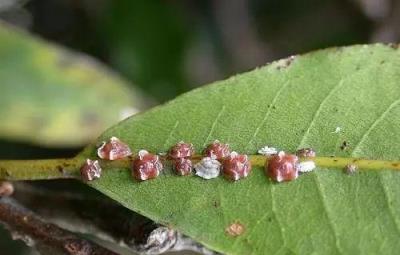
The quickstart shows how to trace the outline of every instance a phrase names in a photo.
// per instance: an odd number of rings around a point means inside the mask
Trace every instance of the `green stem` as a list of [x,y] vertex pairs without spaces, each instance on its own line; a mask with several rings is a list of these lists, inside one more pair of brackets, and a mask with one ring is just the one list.
[[57,179],[76,178],[78,175],[78,171],[83,163],[84,161],[80,158],[73,158],[69,159],[56,159],[34,160],[0,160],[0,179],[11,180],[24,180]]
[[[79,178],[79,170],[86,160],[80,157],[69,159],[32,160],[0,160],[0,179],[9,180],[30,180]],[[312,160],[316,163],[317,167],[324,168],[337,168],[342,169],[350,164],[355,164],[360,171],[371,170],[391,170],[400,171],[400,161],[373,160],[360,158],[319,157],[315,158],[311,159],[302,158],[301,161]],[[124,168],[129,169],[131,164],[131,158],[114,161],[99,160],[101,167],[107,171],[107,169]],[[263,167],[266,161],[266,157],[261,155],[250,155],[251,164],[255,167]],[[198,162],[201,158],[200,154],[193,157],[194,163]],[[162,160],[166,161],[166,158],[162,156]]]

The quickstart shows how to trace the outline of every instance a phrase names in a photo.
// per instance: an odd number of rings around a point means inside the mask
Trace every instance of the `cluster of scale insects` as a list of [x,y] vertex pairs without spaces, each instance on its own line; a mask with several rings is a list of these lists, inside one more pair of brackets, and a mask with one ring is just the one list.
[[[210,179],[218,177],[221,173],[226,179],[234,181],[247,177],[251,173],[252,166],[248,156],[230,150],[229,145],[219,142],[217,140],[207,146],[203,152],[203,156],[199,162],[193,165],[192,158],[195,153],[194,147],[191,143],[180,142],[171,147],[166,156],[167,160],[171,160],[175,174],[182,176],[191,175],[193,172],[198,176],[205,179]],[[283,151],[278,151],[272,147],[265,146],[258,151],[258,153],[266,156],[265,168],[265,172],[272,180],[277,182],[290,181],[294,180],[298,177],[299,173],[312,171],[316,167],[313,159],[316,155],[315,151],[311,148],[304,148],[297,151],[296,154],[288,154]],[[131,171],[132,177],[139,181],[144,181],[158,177],[163,168],[163,164],[159,155],[153,154],[141,149],[131,162]],[[123,142],[116,137],[112,137],[108,142],[103,142],[101,146],[97,149],[97,154],[100,159],[107,160],[120,160],[131,156],[132,152],[128,145]],[[87,159],[81,170],[81,175],[84,181],[89,181],[100,178],[102,170],[98,161]],[[300,162],[299,158],[306,158],[307,160]]]

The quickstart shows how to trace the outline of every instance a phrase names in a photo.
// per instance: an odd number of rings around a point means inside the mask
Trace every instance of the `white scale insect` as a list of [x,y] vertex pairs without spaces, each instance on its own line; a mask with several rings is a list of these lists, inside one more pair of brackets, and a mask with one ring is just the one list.
[[269,156],[273,155],[278,154],[278,150],[276,148],[267,146],[265,146],[263,147],[258,150],[258,154],[265,155],[265,156]]
[[296,167],[298,171],[303,173],[305,172],[309,172],[313,171],[316,167],[316,165],[314,161],[308,160],[310,161],[307,161],[299,162]]
[[339,127],[336,127],[334,131],[331,133],[336,133],[337,134],[341,132],[342,128],[338,126]]
[[205,179],[210,179],[215,178],[219,176],[221,167],[221,163],[217,160],[210,157],[203,157],[201,161],[196,164],[195,164],[194,168],[196,172],[196,175],[201,177]]

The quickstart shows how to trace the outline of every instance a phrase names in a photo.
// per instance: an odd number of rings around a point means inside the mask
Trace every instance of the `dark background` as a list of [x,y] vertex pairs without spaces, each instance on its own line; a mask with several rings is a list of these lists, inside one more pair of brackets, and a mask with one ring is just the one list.
[[279,58],[322,48],[360,43],[378,42],[397,42],[400,36],[400,2],[393,0],[254,0],[187,0],[183,1],[173,0],[120,0],[116,1],[100,0],[0,0],[0,18],[24,28],[49,40],[96,57],[118,71],[158,101],[163,102],[195,87],[245,71]]
[[[162,103],[186,91],[210,82],[226,78],[236,73],[247,71],[271,61],[291,55],[328,47],[375,42],[398,42],[400,37],[400,1],[390,0],[247,0],[157,0],[17,0],[0,0],[0,19],[18,26],[46,39],[71,49],[91,55],[108,65],[145,92],[149,99]],[[19,143],[0,141],[0,145],[8,150],[0,149],[0,158],[25,158],[64,157],[74,155],[81,148],[63,149],[40,148],[35,146]],[[0,234],[0,254],[31,254],[20,241],[13,243],[6,232]]]

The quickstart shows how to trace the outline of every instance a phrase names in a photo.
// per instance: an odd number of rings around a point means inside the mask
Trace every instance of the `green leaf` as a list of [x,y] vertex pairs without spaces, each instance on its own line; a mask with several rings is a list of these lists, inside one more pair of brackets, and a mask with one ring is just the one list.
[[138,96],[138,92],[130,89],[125,81],[88,56],[81,55],[62,49],[18,31],[0,22],[0,137],[10,139],[28,141],[43,145],[54,146],[81,146],[93,140],[107,128],[121,120],[121,115],[125,112],[139,111],[144,105]]
[[[135,152],[143,148],[153,152],[165,152],[171,145],[182,140],[192,142],[199,151],[215,139],[229,143],[234,150],[244,153],[255,154],[258,148],[266,144],[288,151],[307,146],[314,147],[320,156],[361,157],[398,160],[400,153],[400,52],[396,46],[373,45],[330,49],[278,61],[250,72],[192,91],[168,103],[124,121],[103,134],[99,141],[115,136],[128,143]],[[105,171],[103,176],[91,185],[127,207],[156,221],[174,227],[217,251],[228,254],[397,254],[400,249],[400,173],[388,170],[376,171],[361,171],[353,176],[346,175],[340,169],[318,168],[314,172],[300,176],[296,181],[276,184],[268,179],[261,168],[255,167],[248,178],[232,183],[221,177],[207,181],[195,176],[187,177],[175,177],[168,168],[158,179],[139,183],[132,179],[128,170],[123,168]],[[245,232],[237,237],[228,236],[224,230],[234,222],[239,222],[245,226]],[[80,156],[85,157],[95,157],[95,147],[90,147]],[[349,145],[342,151],[341,146],[344,141]]]

